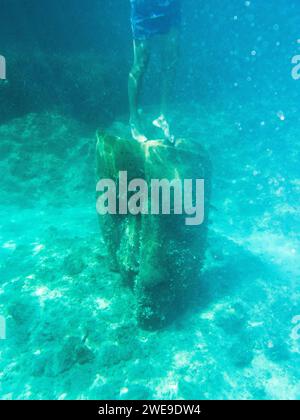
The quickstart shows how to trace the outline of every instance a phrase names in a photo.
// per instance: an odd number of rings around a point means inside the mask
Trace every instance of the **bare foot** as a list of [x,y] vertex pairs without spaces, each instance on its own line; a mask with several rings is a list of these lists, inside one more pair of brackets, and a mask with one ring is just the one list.
[[170,128],[169,124],[164,115],[162,114],[159,118],[153,121],[153,125],[158,128],[162,130],[164,134],[165,139],[171,143],[173,144],[175,143],[175,139],[174,135],[171,135]]
[[131,133],[134,140],[138,141],[140,143],[144,143],[148,141],[148,139],[144,134],[143,136],[142,132],[139,127],[139,124],[135,122],[131,122],[130,125],[131,129]]

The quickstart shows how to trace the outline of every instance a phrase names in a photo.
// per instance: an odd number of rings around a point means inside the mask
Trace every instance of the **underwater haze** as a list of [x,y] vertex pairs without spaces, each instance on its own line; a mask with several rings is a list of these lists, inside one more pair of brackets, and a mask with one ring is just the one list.
[[[300,10],[298,0],[231,0],[182,0],[182,21],[180,27],[180,49],[175,86],[169,111],[175,137],[193,139],[191,152],[195,155],[204,148],[212,164],[212,187],[205,258],[201,272],[193,273],[199,284],[199,293],[184,302],[184,310],[170,324],[158,329],[144,329],[137,323],[134,295],[115,270],[111,270],[105,238],[99,227],[95,198],[96,188],[95,162],[96,130],[108,131],[115,127],[130,141],[127,83],[133,58],[130,0],[51,0],[0,0],[0,77],[0,381],[0,399],[121,400],[192,399],[203,400],[299,400],[300,396],[300,119]],[[144,83],[141,100],[144,119],[152,118],[159,113],[161,82],[159,50],[154,49]],[[177,254],[185,255],[187,249],[179,249]]]

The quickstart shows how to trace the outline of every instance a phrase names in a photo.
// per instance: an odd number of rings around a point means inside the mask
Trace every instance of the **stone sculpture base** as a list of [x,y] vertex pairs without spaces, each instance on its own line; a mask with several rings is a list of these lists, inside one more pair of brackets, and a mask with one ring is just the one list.
[[133,179],[144,179],[150,184],[152,179],[205,179],[205,222],[198,226],[185,226],[186,215],[113,215],[99,216],[101,228],[108,250],[112,270],[120,272],[125,283],[132,288],[136,302],[136,315],[141,328],[152,329],[161,328],[169,323],[189,305],[189,298],[199,283],[199,276],[206,248],[207,226],[211,186],[211,165],[206,153],[199,145],[184,139],[178,140],[175,146],[166,144],[160,141],[151,141],[144,144],[140,144],[130,139],[124,139],[107,134],[97,133],[97,181],[101,179],[113,179],[117,184],[120,171],[128,171],[128,182]]

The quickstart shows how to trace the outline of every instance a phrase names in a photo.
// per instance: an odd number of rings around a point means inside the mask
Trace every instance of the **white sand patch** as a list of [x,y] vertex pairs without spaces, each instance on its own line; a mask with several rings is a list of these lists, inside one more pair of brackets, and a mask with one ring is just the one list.
[[267,261],[288,272],[292,272],[295,276],[300,274],[300,241],[297,240],[278,233],[274,233],[270,231],[255,231],[251,234],[247,236],[232,235],[227,235],[215,229],[213,230],[219,235],[225,236],[229,240],[240,246],[242,246],[255,255],[262,257]]
[[202,316],[200,318],[204,320],[214,320],[215,316],[215,313],[211,312],[206,312],[200,315]]
[[280,265],[284,268],[292,269],[290,267],[294,267],[296,271],[300,271],[300,264],[299,260],[300,248],[300,243],[297,241],[286,237],[282,235],[269,232],[254,232],[251,236],[247,237],[244,242],[247,246],[247,248],[255,254],[263,255],[271,259],[273,263]]
[[40,301],[40,304],[42,304],[47,300],[51,300],[55,299],[60,298],[62,297],[62,293],[58,290],[57,289],[51,290],[45,286],[41,286],[41,287],[36,288],[32,295],[38,297]]
[[14,241],[8,241],[2,244],[2,248],[5,249],[12,250],[12,251],[16,249],[17,245]]
[[97,308],[100,310],[106,310],[111,306],[111,302],[105,299],[101,298],[97,298],[96,301]]
[[122,396],[128,394],[129,390],[127,387],[125,387],[121,389],[120,392],[120,396]]
[[180,368],[189,366],[192,357],[192,353],[191,353],[183,351],[176,353],[174,356],[174,365],[176,368]]
[[292,382],[292,380],[288,375],[286,369],[282,368],[277,364],[274,363],[269,360],[262,354],[253,359],[253,367],[256,373],[257,383],[261,382],[271,399],[280,400],[294,400],[298,397],[300,389],[300,384]]
[[33,244],[34,246],[33,250],[33,254],[36,255],[40,253],[41,251],[45,249],[45,245],[41,244]]
[[162,378],[160,383],[156,388],[156,393],[158,398],[161,399],[176,399],[176,397],[178,393],[178,379],[177,379],[174,371],[170,371],[169,373],[168,371],[167,377]]

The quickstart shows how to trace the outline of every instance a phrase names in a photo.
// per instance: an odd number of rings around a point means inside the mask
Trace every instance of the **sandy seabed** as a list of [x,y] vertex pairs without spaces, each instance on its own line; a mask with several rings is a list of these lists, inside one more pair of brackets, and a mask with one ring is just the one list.
[[0,314],[6,321],[6,340],[0,340],[0,399],[300,399],[300,343],[296,321],[299,315],[300,237],[299,197],[300,193],[298,126],[288,120],[283,121],[274,114],[263,122],[253,109],[240,109],[232,114],[195,105],[188,118],[180,109],[174,111],[173,118],[176,132],[195,137],[208,149],[214,165],[213,208],[210,218],[209,241],[205,265],[201,278],[201,298],[190,305],[190,310],[167,329],[147,333],[136,326],[132,292],[122,285],[119,274],[108,271],[106,250],[99,231],[95,207],[94,136],[88,128],[71,119],[53,113],[31,114],[0,126],[1,203],[0,208]]

